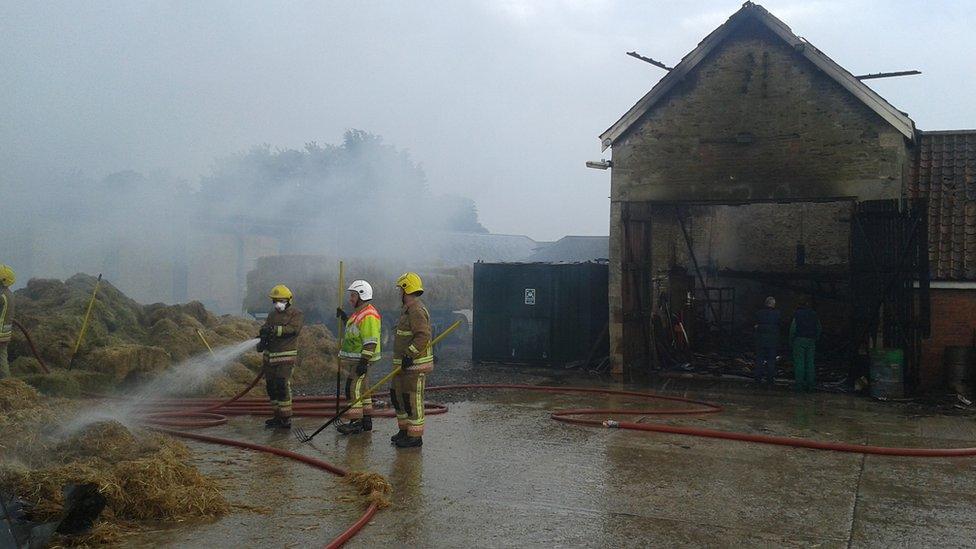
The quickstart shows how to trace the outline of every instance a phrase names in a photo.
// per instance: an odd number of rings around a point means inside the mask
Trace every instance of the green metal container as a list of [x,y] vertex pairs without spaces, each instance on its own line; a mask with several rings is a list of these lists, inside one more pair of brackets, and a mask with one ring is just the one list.
[[893,349],[883,348],[873,350],[871,354],[870,375],[870,393],[872,397],[883,400],[888,399],[904,398],[905,394],[904,387],[904,353],[902,349]]
[[472,358],[475,363],[536,364],[564,365],[584,362],[591,353],[598,358],[609,354],[608,340],[601,336],[608,320],[608,267],[606,263],[588,262],[584,263],[476,263],[474,267],[473,306],[473,335]]

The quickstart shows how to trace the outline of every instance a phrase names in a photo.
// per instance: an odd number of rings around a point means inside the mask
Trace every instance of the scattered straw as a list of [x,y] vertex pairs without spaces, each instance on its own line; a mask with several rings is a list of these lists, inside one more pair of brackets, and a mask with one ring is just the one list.
[[34,388],[20,380],[12,378],[0,379],[0,411],[7,412],[29,408],[36,406],[39,397],[38,393]]
[[388,481],[380,474],[370,472],[361,471],[357,472],[351,472],[342,479],[356,490],[358,496],[341,496],[339,500],[345,502],[353,502],[359,500],[365,500],[367,505],[374,503],[381,509],[388,508],[391,504],[390,497],[392,493],[392,487]]
[[63,509],[62,486],[71,483],[94,483],[107,500],[107,506],[95,528],[82,536],[62,537],[55,543],[63,545],[94,545],[113,542],[122,534],[141,528],[140,523],[132,521],[171,522],[208,520],[225,515],[231,509],[214,480],[201,474],[189,461],[190,451],[183,443],[164,435],[131,430],[113,420],[95,423],[67,437],[56,426],[71,416],[75,406],[61,403],[60,407],[43,407],[0,415],[0,428],[4,433],[0,464],[0,489],[17,494],[34,506],[34,514],[40,520],[50,520],[60,516]]

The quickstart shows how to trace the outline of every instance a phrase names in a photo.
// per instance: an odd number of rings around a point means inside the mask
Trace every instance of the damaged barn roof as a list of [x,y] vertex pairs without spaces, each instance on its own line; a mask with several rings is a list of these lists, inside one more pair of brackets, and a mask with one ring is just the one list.
[[673,88],[704,60],[708,55],[747,20],[759,21],[821,70],[847,90],[899,131],[909,140],[915,140],[915,123],[904,113],[893,106],[878,94],[803,38],[794,34],[788,26],[761,6],[748,1],[744,5],[723,24],[707,36],[672,69],[643,97],[612,126],[600,136],[603,149],[610,147]]

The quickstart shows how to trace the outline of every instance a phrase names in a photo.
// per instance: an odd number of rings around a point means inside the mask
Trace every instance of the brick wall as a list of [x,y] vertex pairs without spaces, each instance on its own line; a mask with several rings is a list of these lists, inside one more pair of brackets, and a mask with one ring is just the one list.
[[973,340],[973,331],[976,327],[976,290],[968,289],[939,289],[931,291],[931,319],[932,337],[923,341],[920,373],[922,388],[927,389],[939,387],[944,383],[943,350],[948,345],[970,345]]

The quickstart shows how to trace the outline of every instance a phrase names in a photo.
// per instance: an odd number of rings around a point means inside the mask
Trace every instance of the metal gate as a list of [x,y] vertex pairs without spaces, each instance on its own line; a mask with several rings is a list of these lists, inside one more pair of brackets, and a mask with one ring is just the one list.
[[862,345],[903,349],[906,358],[904,382],[907,392],[918,388],[921,339],[929,337],[929,283],[927,206],[924,201],[877,200],[857,203],[852,221],[850,258],[851,294],[853,309],[853,350]]
[[622,322],[623,330],[620,351],[623,357],[624,371],[629,374],[647,374],[655,360],[654,350],[652,345],[653,337],[652,319],[653,315],[653,292],[651,252],[651,203],[625,202],[621,204],[622,251],[621,264],[621,290]]

